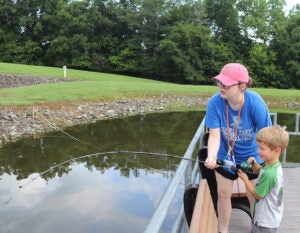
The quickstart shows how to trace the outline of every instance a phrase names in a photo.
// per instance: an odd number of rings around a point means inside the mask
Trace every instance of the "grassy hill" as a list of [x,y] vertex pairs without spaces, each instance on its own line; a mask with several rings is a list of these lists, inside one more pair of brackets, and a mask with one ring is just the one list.
[[[210,96],[218,91],[217,86],[183,85],[170,83],[146,79],[127,76],[103,73],[84,71],[81,70],[67,69],[67,78],[78,80],[75,82],[68,82],[52,83],[19,87],[15,88],[6,88],[0,89],[0,107],[15,105],[17,106],[38,104],[50,102],[69,101],[91,101],[100,100],[109,101],[124,98],[144,98],[163,95],[174,96],[193,96],[197,95],[206,96]],[[287,107],[287,105],[297,105],[300,101],[300,90],[287,90],[256,88],[250,88],[260,94],[268,103],[272,111],[283,112],[299,112],[299,106],[296,108]],[[7,74],[27,75],[41,77],[52,77],[63,78],[64,73],[62,68],[47,67],[4,63],[0,63],[0,74]]]

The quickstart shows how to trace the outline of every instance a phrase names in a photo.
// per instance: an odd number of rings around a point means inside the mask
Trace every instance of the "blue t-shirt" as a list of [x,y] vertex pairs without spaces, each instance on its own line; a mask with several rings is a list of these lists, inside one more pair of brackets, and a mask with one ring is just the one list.
[[[259,94],[252,91],[246,90],[244,93],[244,102],[242,106],[237,133],[236,139],[233,152],[236,164],[239,164],[244,161],[253,156],[258,163],[262,163],[257,150],[256,137],[257,132],[261,129],[272,124],[271,121],[267,106]],[[227,137],[228,133],[226,119],[226,102],[227,100],[221,97],[220,92],[212,96],[208,104],[205,121],[206,126],[211,129],[220,128],[221,136],[220,146],[217,157],[223,161],[228,151],[228,144]],[[238,110],[233,109],[228,105],[230,131],[230,146],[232,146],[232,141],[234,137],[236,125],[236,121],[238,117]]]

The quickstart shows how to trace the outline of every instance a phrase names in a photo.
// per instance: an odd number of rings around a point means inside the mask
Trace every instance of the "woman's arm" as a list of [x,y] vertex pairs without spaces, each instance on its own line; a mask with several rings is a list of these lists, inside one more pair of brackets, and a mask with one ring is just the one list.
[[220,144],[220,128],[215,128],[217,129],[209,129],[208,148],[208,153],[207,158],[205,162],[205,166],[211,169],[214,169],[216,166],[217,155],[219,150]]

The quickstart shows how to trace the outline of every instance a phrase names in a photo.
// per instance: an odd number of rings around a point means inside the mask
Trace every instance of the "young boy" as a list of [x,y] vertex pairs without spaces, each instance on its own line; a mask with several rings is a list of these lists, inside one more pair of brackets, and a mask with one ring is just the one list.
[[283,173],[280,161],[279,160],[280,155],[288,145],[289,141],[289,135],[286,130],[278,125],[263,128],[256,134],[256,139],[258,146],[258,152],[261,158],[265,162],[261,165],[258,164],[253,157],[250,157],[247,162],[252,165],[252,169],[254,173],[259,174],[257,182],[255,186],[250,182],[245,172],[240,169],[238,173],[239,177],[243,180],[248,189],[255,199],[255,204],[253,216],[253,226],[252,233],[276,233],[281,221],[283,214]]

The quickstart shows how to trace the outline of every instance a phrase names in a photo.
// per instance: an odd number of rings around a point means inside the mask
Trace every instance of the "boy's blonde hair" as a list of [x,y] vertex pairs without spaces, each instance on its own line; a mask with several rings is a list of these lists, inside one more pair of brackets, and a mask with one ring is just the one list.
[[280,147],[281,148],[281,152],[288,146],[289,142],[289,135],[287,131],[284,129],[287,127],[282,127],[279,125],[274,125],[272,126],[263,128],[260,130],[259,131],[256,136],[256,140],[259,142],[262,142],[268,145],[272,150],[276,148],[276,147]]

